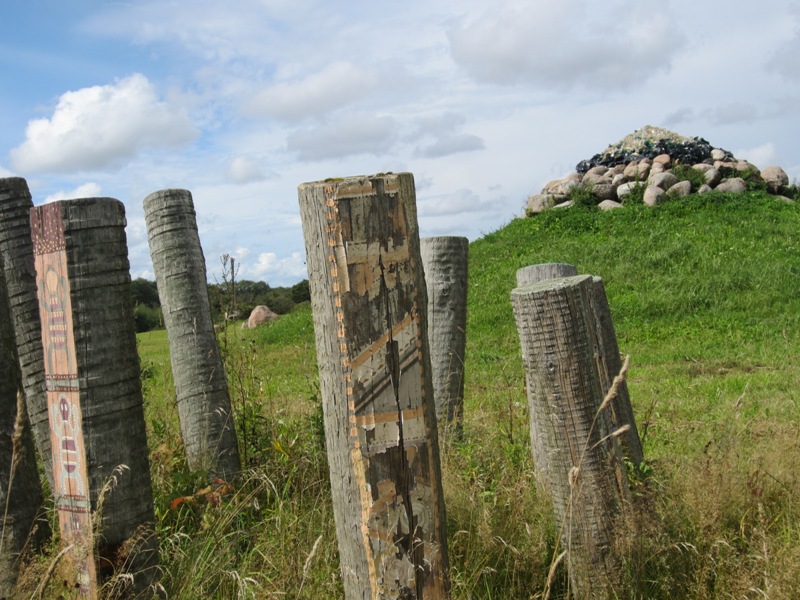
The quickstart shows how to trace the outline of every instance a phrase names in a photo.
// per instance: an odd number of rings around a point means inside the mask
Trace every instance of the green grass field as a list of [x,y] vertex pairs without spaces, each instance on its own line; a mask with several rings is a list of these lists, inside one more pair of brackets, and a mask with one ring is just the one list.
[[[656,599],[800,598],[800,368],[800,207],[756,193],[738,197],[714,194],[671,201],[655,208],[636,206],[606,213],[578,208],[517,220],[471,244],[467,344],[464,439],[445,448],[442,459],[453,591],[455,599],[542,599],[557,539],[547,495],[536,486],[530,450],[522,361],[509,298],[517,268],[542,262],[565,262],[604,279],[622,353],[632,357],[628,384],[648,463],[634,489],[636,501],[630,523],[617,542],[627,573],[619,598]],[[188,472],[183,461],[164,331],[141,334],[139,339],[165,589],[169,598],[342,598],[324,444],[310,308],[306,305],[253,333],[232,327],[221,335],[247,478],[226,496],[207,486],[201,474]],[[563,596],[567,576],[558,568],[552,598]]]

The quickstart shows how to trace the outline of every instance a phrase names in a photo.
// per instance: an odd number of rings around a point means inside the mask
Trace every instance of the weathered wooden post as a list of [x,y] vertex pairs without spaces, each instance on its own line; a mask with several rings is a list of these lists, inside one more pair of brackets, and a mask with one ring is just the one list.
[[30,224],[30,209],[34,206],[25,178],[0,178],[0,252],[4,259],[4,269],[8,292],[14,334],[17,346],[23,390],[29,419],[38,452],[51,488],[53,484],[51,462],[50,433],[44,375],[44,368],[39,311]]
[[463,414],[464,378],[464,358],[465,354],[468,281],[468,253],[469,243],[467,237],[440,236],[420,239],[420,247],[428,298],[427,325],[431,356],[433,387],[437,418],[440,426],[455,425],[457,431],[461,426]]
[[426,329],[426,293],[421,266],[413,175],[402,173],[301,184],[298,191],[305,240],[335,516],[345,594],[348,599],[445,599],[449,587],[444,505],[441,486],[436,421]]
[[170,347],[170,354],[180,425],[189,469],[208,471],[211,476],[229,479],[238,474],[241,467],[226,373],[215,336],[208,297],[205,262],[198,233],[192,196],[188,190],[168,189],[149,194],[143,202],[151,256]]
[[547,280],[578,275],[578,269],[573,265],[562,263],[543,263],[523,267],[516,272],[517,286],[522,287],[534,283]]
[[82,596],[95,597],[98,576],[103,580],[115,570],[133,574],[132,594],[143,592],[155,578],[158,548],[153,532],[154,516],[147,444],[127,254],[124,206],[111,198],[92,198],[57,202],[33,208],[30,213],[40,309],[54,474],[54,492],[63,543],[73,545],[72,554],[78,574],[75,582]]
[[609,597],[620,581],[619,562],[612,549],[616,520],[622,513],[628,497],[627,479],[617,435],[606,435],[610,430],[608,410],[603,404],[603,394],[593,361],[598,352],[592,308],[593,282],[589,275],[544,281],[513,290],[511,296],[527,378],[532,440],[547,454],[548,467],[546,473],[556,516],[561,527],[561,541],[567,553],[567,563],[573,595],[577,599]]
[[[622,367],[622,362],[611,314],[602,278],[595,276],[593,280],[593,291],[591,299],[591,309],[594,320],[598,346],[601,352],[596,361],[596,365],[603,393],[607,393]],[[636,424],[626,381],[622,381],[615,397],[611,400],[610,413],[611,426],[615,429],[624,426],[629,427],[620,437],[625,455],[634,465],[639,466],[643,460],[643,449]]]
[[49,535],[46,519],[36,520],[43,505],[43,495],[37,467],[31,428],[27,427],[25,405],[19,390],[20,378],[16,346],[3,268],[0,268],[0,512],[0,589],[0,598],[14,598],[14,589],[20,565],[20,555],[27,543],[33,549]]

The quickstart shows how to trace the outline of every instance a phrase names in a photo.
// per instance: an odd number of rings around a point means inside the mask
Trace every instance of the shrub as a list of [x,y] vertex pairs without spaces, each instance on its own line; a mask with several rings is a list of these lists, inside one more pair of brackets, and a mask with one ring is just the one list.
[[588,208],[597,208],[597,200],[594,195],[591,186],[581,185],[576,185],[569,190],[567,194],[567,199],[573,202],[575,206],[580,206]]
[[706,183],[705,176],[703,172],[686,165],[678,164],[673,167],[672,172],[680,181],[689,181],[692,186],[692,191],[697,191],[700,187]]

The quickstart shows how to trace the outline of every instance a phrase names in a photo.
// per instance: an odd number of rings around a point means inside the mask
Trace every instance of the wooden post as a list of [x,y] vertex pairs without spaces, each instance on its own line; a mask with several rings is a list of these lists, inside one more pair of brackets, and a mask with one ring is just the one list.
[[426,327],[426,291],[421,267],[413,175],[402,173],[301,184],[298,191],[305,240],[336,525],[345,595],[349,599],[437,599],[447,597],[449,587],[444,505],[441,486],[436,421]]
[[611,429],[607,409],[600,410],[603,394],[593,362],[598,351],[591,307],[593,283],[588,275],[546,281],[515,289],[511,295],[528,383],[528,396],[534,447],[542,447],[548,458],[547,476],[563,545],[567,553],[567,565],[574,598],[607,598],[618,585],[620,574],[618,560],[612,549],[615,521],[621,514],[628,497],[627,479],[617,437],[604,435]]
[[534,283],[547,280],[578,275],[578,271],[576,267],[572,265],[563,263],[544,263],[523,267],[516,272],[517,286],[522,287]]
[[462,424],[464,387],[464,358],[465,354],[468,281],[468,253],[469,243],[466,237],[439,236],[421,239],[421,255],[424,268],[428,299],[427,323],[430,346],[434,395],[437,416],[440,426],[454,424],[458,430]]
[[230,479],[238,474],[241,467],[227,378],[214,331],[207,289],[206,267],[196,223],[196,215],[191,194],[188,190],[168,189],[149,194],[143,202],[151,256],[170,347],[170,354],[180,425],[189,469],[209,471],[209,476]]
[[34,206],[25,178],[2,178],[0,182],[0,251],[4,260],[4,267],[15,339],[18,350],[22,386],[29,420],[38,452],[51,488],[53,487],[51,459],[50,432],[45,385],[42,340],[30,224],[30,209]]
[[46,519],[36,520],[43,506],[43,495],[37,467],[32,435],[26,421],[25,403],[19,389],[20,378],[18,360],[4,273],[0,267],[0,511],[0,594],[0,598],[15,598],[14,590],[21,561],[21,554],[27,543],[29,550],[37,548],[50,535]]
[[[604,285],[601,278],[594,276],[593,281],[593,292],[591,298],[591,309],[594,320],[598,346],[601,351],[596,361],[596,365],[603,393],[606,394],[611,387],[614,379],[622,368],[622,361]],[[620,385],[616,396],[610,403],[610,416],[611,426],[614,430],[627,424],[628,429],[620,436],[625,456],[637,467],[643,460],[643,450],[631,404],[627,383],[623,381]]]
[[[46,383],[50,419],[55,498],[63,543],[74,545],[72,553],[78,572],[75,583],[82,597],[96,597],[98,576],[103,579],[116,568],[133,575],[132,593],[144,592],[156,576],[157,540],[153,534],[154,517],[146,435],[125,233],[124,206],[111,198],[92,198],[51,203],[31,209],[31,224],[40,307]],[[92,551],[96,544],[97,561]]]

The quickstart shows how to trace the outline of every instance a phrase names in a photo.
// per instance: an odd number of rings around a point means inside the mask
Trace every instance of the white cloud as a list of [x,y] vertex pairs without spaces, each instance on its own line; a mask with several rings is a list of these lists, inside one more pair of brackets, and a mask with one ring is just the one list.
[[480,137],[469,134],[455,134],[442,137],[430,144],[416,148],[415,155],[426,158],[437,158],[461,152],[465,152],[479,150],[484,148],[484,142]]
[[602,11],[592,10],[588,2],[580,0],[541,0],[535,3],[522,0],[508,0],[467,24],[449,30],[449,39],[453,58],[477,80],[501,84],[525,82],[564,88],[580,87],[605,90],[630,87],[651,77],[654,73],[668,68],[673,57],[685,41],[671,18],[648,5],[647,10],[634,10],[628,2],[604,3]]
[[290,280],[298,281],[307,277],[307,272],[304,253],[298,252],[294,252],[290,256],[280,257],[274,252],[267,252],[260,254],[256,263],[248,266],[247,272],[250,277],[254,276],[267,282],[279,280],[281,281]]
[[446,194],[425,198],[419,199],[419,215],[422,217],[431,217],[469,213],[483,212],[495,209],[497,205],[495,202],[481,200],[479,194],[469,189],[460,189],[450,194]]
[[788,10],[792,15],[794,22],[794,31],[792,37],[778,48],[766,61],[767,68],[779,74],[787,80],[794,82],[800,82],[800,5],[796,4],[791,4]]
[[739,159],[743,159],[761,168],[775,164],[778,157],[773,142],[768,142],[757,147],[738,149],[732,153]]
[[99,197],[102,191],[102,189],[100,185],[94,182],[87,182],[69,191],[60,190],[45,197],[44,203],[48,203],[62,200],[82,198],[86,198]]
[[268,115],[290,121],[296,121],[311,116],[317,116],[352,103],[362,97],[378,85],[378,77],[376,73],[355,66],[348,62],[333,62],[320,71],[307,76],[299,81],[277,83],[259,92],[255,96],[246,106],[246,112],[257,115]]
[[726,125],[751,123],[758,118],[758,110],[754,105],[742,102],[734,102],[703,111],[703,117],[715,125]]
[[13,166],[23,172],[66,172],[88,170],[120,165],[147,148],[179,146],[195,139],[198,133],[186,114],[179,108],[158,99],[153,85],[142,74],[135,74],[108,85],[90,87],[64,93],[60,98],[52,116],[30,121],[26,129],[26,140],[11,152]]
[[0,177],[5,178],[14,176],[13,172],[5,168],[1,165],[0,166]]
[[318,127],[298,130],[289,135],[287,139],[287,148],[293,152],[297,152],[299,161],[314,161],[360,154],[380,154],[385,152],[394,144],[396,136],[396,124],[393,118],[386,116],[367,116],[355,114]]
[[235,183],[246,183],[256,181],[264,180],[265,176],[257,162],[249,157],[241,156],[236,156],[230,163],[226,172],[226,177]]

